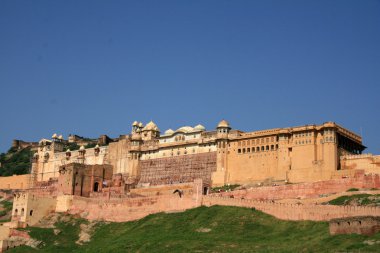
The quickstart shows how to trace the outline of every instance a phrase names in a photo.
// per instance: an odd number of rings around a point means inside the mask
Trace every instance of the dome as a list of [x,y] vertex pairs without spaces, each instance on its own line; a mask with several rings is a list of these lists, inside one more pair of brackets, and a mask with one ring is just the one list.
[[99,148],[99,147],[98,143],[95,147],[95,148]]
[[195,126],[194,129],[194,130],[203,131],[205,130],[205,127],[203,125],[199,124]]
[[224,120],[220,121],[217,127],[218,128],[230,128],[230,125],[229,124],[226,120],[222,119]]
[[138,126],[140,124],[136,121],[134,121],[132,125],[133,126]]
[[56,133],[55,133],[52,135],[52,139],[56,139],[58,137]]
[[83,145],[78,149],[81,150],[85,150],[85,147]]
[[71,152],[69,148],[68,150],[67,148],[66,153],[70,153]]
[[61,135],[59,135],[58,139],[61,140],[63,140],[63,136]]
[[159,130],[156,124],[152,121],[150,121],[144,128],[143,130],[148,130],[148,131],[150,130],[159,131]]
[[171,135],[175,132],[171,129],[169,129],[165,131],[165,135]]
[[143,127],[144,127],[142,122],[141,122],[137,124],[139,125],[138,126],[142,128]]
[[184,126],[176,130],[176,132],[181,132],[186,133],[193,132],[194,130],[192,127],[188,126]]

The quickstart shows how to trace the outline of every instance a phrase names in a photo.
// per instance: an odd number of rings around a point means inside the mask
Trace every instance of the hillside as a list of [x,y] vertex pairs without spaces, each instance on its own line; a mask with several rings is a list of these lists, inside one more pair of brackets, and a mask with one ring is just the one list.
[[0,161],[1,165],[0,170],[0,176],[10,176],[15,174],[18,175],[25,174],[29,173],[29,170],[31,165],[31,161],[32,153],[33,153],[30,148],[25,148],[20,150],[16,150],[11,148],[7,153],[4,153],[0,154]]
[[[98,223],[94,225],[92,236],[90,241],[81,246],[75,243],[78,239],[78,235],[81,230],[88,228],[88,221],[73,218],[69,216],[61,216],[56,224],[56,228],[28,228],[32,237],[41,242],[38,250],[25,246],[13,249],[7,252],[344,252],[348,251],[353,252],[359,251],[364,252],[378,252],[380,240],[380,233],[370,237],[359,235],[349,235],[329,236],[328,223],[305,221],[299,222],[278,220],[270,216],[255,210],[246,208],[213,206],[213,207],[201,207],[181,213],[173,213],[169,214],[161,213],[148,216],[138,221],[122,223]],[[87,237],[82,233],[83,240]]]
[[332,200],[328,202],[328,204],[335,205],[343,205],[364,206],[380,206],[380,194],[356,194],[354,195],[346,196],[342,196]]

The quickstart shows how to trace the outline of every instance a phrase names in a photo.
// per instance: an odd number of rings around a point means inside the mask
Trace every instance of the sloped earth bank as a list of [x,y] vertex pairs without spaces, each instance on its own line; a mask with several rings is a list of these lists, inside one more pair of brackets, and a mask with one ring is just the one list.
[[379,252],[380,232],[372,236],[356,235],[344,235],[330,236],[327,222],[297,221],[288,221],[278,220],[273,217],[250,208],[218,206],[196,208],[180,213],[158,213],[133,222],[115,223],[98,222],[93,224],[83,219],[66,215],[51,216],[54,226],[53,228],[49,222],[45,222],[47,228],[28,228],[30,236],[40,242],[37,250],[27,246],[12,249],[8,252],[139,252]]

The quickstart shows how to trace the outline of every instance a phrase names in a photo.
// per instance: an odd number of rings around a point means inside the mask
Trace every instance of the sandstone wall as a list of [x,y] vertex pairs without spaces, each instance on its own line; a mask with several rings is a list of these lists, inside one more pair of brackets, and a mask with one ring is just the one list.
[[359,234],[372,235],[380,231],[380,218],[378,217],[349,217],[351,218],[335,219],[331,220],[329,224],[329,226],[330,234],[334,235],[339,234],[349,234],[354,233]]
[[278,186],[262,187],[253,188],[245,190],[239,190],[231,192],[219,193],[223,196],[230,196],[232,195],[239,198],[243,197],[247,199],[279,199],[302,198],[309,198],[318,197],[323,194],[344,192],[351,188],[380,188],[380,176],[377,174],[373,174],[365,175],[363,171],[359,172],[354,177],[315,182],[311,183],[294,184]]
[[173,195],[173,192],[178,189],[183,191],[184,195],[190,195],[190,197],[193,193],[193,183],[181,183],[183,184],[164,185],[160,186],[156,186],[145,188],[141,188],[131,189],[130,192],[131,194],[135,194],[143,196],[148,196],[169,195]]
[[360,154],[362,155],[350,155],[342,156],[340,159],[341,170],[344,171],[351,170],[364,169],[368,173],[380,173],[380,155],[364,154]]
[[177,194],[173,196],[165,195],[164,196],[144,197],[140,198],[120,199],[113,199],[104,201],[76,196],[72,199],[72,204],[68,212],[71,214],[80,214],[84,217],[90,220],[105,220],[115,222],[122,222],[140,219],[150,214],[161,212],[165,212],[182,211],[199,206],[201,202],[201,195],[198,199],[195,197],[184,197],[180,198]]
[[188,182],[192,182],[199,177],[203,180],[203,183],[209,185],[211,182],[211,173],[216,170],[216,152],[212,152],[208,153],[204,153],[171,157],[167,158],[162,158],[140,161],[140,184],[158,185],[167,184]]
[[279,219],[288,220],[303,220],[326,221],[333,219],[345,217],[366,216],[380,216],[380,207],[371,207],[349,206],[318,205],[312,204],[307,204],[303,205],[293,204],[278,203],[270,201],[261,201],[246,199],[240,199],[225,197],[203,196],[202,205],[209,206],[215,205],[228,206],[235,206],[253,208],[274,216]]
[[15,175],[7,177],[0,177],[0,189],[13,189],[11,190],[20,189],[25,189],[29,188],[30,174],[26,174],[24,175]]
[[21,222],[30,226],[36,224],[41,218],[45,216],[49,213],[55,210],[56,206],[56,199],[52,197],[38,196],[31,193],[24,192],[22,193],[16,193],[13,201],[12,216],[12,221]]

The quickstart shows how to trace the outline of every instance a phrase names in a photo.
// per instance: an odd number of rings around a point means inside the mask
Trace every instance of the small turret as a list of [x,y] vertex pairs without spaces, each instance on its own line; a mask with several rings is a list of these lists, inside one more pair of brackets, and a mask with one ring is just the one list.
[[217,126],[217,131],[218,137],[222,137],[227,136],[229,132],[231,129],[230,125],[227,121],[223,119],[222,122],[221,120]]

